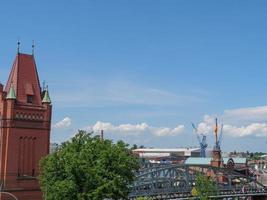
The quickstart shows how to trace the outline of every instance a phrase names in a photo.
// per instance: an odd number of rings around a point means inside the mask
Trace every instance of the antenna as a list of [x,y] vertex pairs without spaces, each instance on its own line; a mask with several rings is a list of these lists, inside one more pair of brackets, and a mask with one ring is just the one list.
[[32,55],[34,55],[34,52],[35,44],[34,40],[32,40]]
[[17,47],[17,52],[19,55],[20,51],[20,38],[18,36]]
[[42,88],[43,92],[45,89],[46,81],[44,79]]

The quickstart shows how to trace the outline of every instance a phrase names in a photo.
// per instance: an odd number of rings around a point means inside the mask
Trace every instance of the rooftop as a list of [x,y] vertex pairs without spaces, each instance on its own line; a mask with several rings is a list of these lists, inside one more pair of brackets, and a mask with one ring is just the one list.
[[136,149],[132,151],[134,152],[139,153],[166,153],[164,152],[168,153],[183,152],[187,152],[198,151],[201,149],[199,148],[178,148],[166,149],[150,148],[144,148],[140,149]]
[[[211,157],[202,158],[200,157],[189,157],[185,162],[185,164],[189,164],[204,165],[210,165],[210,163],[212,159]],[[234,158],[233,156],[234,163],[239,164],[245,164],[247,163],[247,159],[245,158]],[[231,157],[224,157],[223,160],[224,164],[226,164],[230,158]]]

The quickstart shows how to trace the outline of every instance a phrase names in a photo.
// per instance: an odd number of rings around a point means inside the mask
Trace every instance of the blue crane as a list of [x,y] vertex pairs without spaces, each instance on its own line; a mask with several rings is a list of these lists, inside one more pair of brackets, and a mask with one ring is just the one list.
[[200,157],[206,157],[206,150],[208,145],[206,139],[206,135],[205,135],[202,133],[198,133],[198,131],[195,125],[192,123],[192,126],[197,136],[198,141],[200,146]]

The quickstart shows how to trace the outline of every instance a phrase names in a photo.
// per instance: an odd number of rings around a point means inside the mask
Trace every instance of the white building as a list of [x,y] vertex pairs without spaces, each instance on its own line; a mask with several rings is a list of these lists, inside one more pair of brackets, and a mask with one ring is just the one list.
[[182,148],[164,149],[148,148],[145,148],[141,149],[136,149],[132,152],[140,158],[148,161],[152,163],[179,163],[184,161],[189,157],[199,157],[200,155],[200,148]]

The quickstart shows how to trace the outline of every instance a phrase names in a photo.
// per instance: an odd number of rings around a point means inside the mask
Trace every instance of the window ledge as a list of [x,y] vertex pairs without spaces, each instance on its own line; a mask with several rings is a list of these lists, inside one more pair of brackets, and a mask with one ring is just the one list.
[[18,175],[17,180],[37,180],[37,177],[30,176],[24,175],[23,176],[19,176]]

